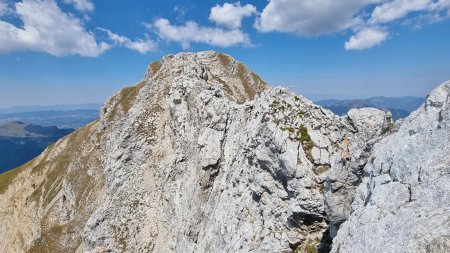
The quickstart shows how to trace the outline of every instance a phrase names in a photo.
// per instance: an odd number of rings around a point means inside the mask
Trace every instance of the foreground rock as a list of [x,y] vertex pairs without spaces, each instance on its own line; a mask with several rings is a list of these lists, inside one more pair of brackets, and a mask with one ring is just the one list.
[[361,183],[363,172],[363,168],[368,161],[372,151],[373,145],[383,137],[390,133],[394,128],[390,113],[385,113],[377,109],[371,108],[364,108],[360,109],[352,109],[345,118],[351,126],[351,130],[352,134],[348,134],[340,147],[342,150],[342,156],[334,159],[330,171],[327,175],[326,181],[325,208],[330,226],[330,236],[334,237],[341,224],[347,219],[351,211],[351,207],[357,186]]
[[70,135],[46,150],[40,157],[9,173],[0,176],[0,251],[16,252],[268,252],[301,252],[328,248],[330,243],[327,220],[331,221],[332,236],[341,233],[336,231],[352,213],[356,189],[363,179],[363,168],[370,161],[373,144],[394,129],[390,114],[374,109],[360,109],[352,111],[345,117],[339,117],[303,98],[280,88],[271,89],[255,74],[229,56],[209,51],[171,55],[149,66],[145,79],[137,85],[126,88],[109,99],[102,108],[100,119]]
[[364,167],[364,177],[356,192],[356,196],[351,208],[352,212],[348,221],[343,224],[334,239],[333,252],[449,252],[450,248],[450,100],[450,81],[433,91],[426,101],[424,105],[407,118],[397,132],[385,138],[376,144],[368,164]]

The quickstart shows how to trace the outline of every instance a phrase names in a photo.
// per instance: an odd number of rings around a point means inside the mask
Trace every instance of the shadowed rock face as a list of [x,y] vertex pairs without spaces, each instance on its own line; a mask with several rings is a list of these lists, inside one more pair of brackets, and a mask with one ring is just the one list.
[[100,119],[68,136],[49,148],[39,157],[20,168],[0,177],[0,212],[5,215],[0,216],[0,249],[15,252],[30,251],[99,252],[288,252],[327,247],[327,219],[337,228],[351,215],[354,193],[362,179],[364,165],[368,162],[373,144],[394,129],[389,114],[375,109],[358,109],[341,118],[300,96],[295,95],[282,88],[270,88],[255,74],[229,56],[208,51],[197,53],[183,53],[164,57],[161,61],[150,65],[143,81],[134,86],[126,88],[110,98],[102,108]]

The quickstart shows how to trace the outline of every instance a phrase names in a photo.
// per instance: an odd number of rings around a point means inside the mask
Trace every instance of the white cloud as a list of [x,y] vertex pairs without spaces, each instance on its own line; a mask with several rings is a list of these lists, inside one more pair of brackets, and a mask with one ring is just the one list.
[[115,45],[123,46],[130,49],[137,51],[142,54],[145,54],[151,51],[153,51],[157,49],[157,43],[149,39],[139,39],[134,41],[127,38],[114,33],[107,29],[101,28],[96,28],[98,29],[106,33],[107,33],[108,37],[113,41]]
[[289,0],[270,0],[255,23],[255,27],[262,32],[273,32],[273,31],[294,33],[303,36],[312,36],[335,33],[350,28],[359,22],[359,19],[355,18],[362,8],[368,5],[382,1],[383,0],[349,0],[345,1],[327,0],[311,0],[307,1]]
[[45,52],[55,56],[60,56],[77,55],[93,57],[98,56],[111,47],[104,42],[98,43],[92,33],[85,30],[80,20],[74,16],[63,12],[56,4],[55,0],[24,0],[15,5],[18,18],[23,22],[23,26],[19,27],[7,22],[0,20],[0,53],[5,53],[28,50],[32,51]]
[[161,18],[155,21],[150,27],[154,29],[157,35],[163,40],[181,43],[182,47],[185,49],[189,48],[191,42],[205,43],[211,45],[223,47],[228,47],[238,45],[251,45],[248,35],[239,30],[225,30],[218,28],[204,27],[198,26],[198,24],[192,21],[188,21],[183,25],[180,26],[172,25],[169,20]]
[[7,6],[5,3],[1,2],[0,3],[0,16],[1,16],[6,12]]
[[72,4],[77,10],[82,11],[92,12],[94,9],[95,8],[94,5],[91,0],[64,0],[64,2],[68,4]]
[[6,1],[4,0],[0,0],[0,17],[8,13],[8,5]]
[[388,38],[389,34],[388,32],[383,30],[379,28],[364,28],[351,37],[345,44],[345,46],[344,46],[346,50],[362,50],[373,47],[380,44]]
[[229,3],[224,3],[223,6],[217,5],[211,8],[209,19],[210,20],[218,24],[226,27],[232,29],[238,29],[241,27],[242,19],[245,17],[249,17],[257,13],[256,7],[250,4],[246,4],[245,6],[241,6],[240,1],[233,4]]
[[431,5],[430,3],[430,8],[433,10],[445,10],[449,11],[450,7],[450,0],[441,0],[434,2]]
[[382,4],[376,7],[372,13],[370,23],[384,23],[388,22],[404,17],[409,13],[423,10],[427,9],[432,0],[394,0]]
[[[255,27],[262,32],[286,32],[308,37],[311,36],[330,34],[351,29],[352,30],[358,32],[350,38],[344,46],[348,49],[356,49],[360,50],[369,48],[379,44],[387,39],[389,33],[388,30],[390,23],[402,19],[409,18],[408,22],[403,23],[415,24],[426,21],[428,24],[450,18],[450,0],[347,0],[343,1],[329,0],[310,0],[306,1],[292,0],[269,0],[267,5],[256,20]],[[384,26],[383,30],[373,28]],[[408,15],[415,12],[418,15]]]
[[176,4],[173,9],[173,10],[176,15],[176,19],[181,22],[184,18],[184,17],[187,12],[186,8],[183,6],[179,4]]

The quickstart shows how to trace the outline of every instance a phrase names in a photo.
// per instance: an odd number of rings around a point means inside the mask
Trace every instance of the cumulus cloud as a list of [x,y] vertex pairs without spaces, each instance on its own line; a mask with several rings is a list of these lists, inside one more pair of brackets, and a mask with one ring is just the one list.
[[388,27],[390,23],[406,17],[411,13],[419,13],[412,18],[419,19],[425,17],[436,22],[450,17],[450,0],[348,0],[344,1],[328,0],[311,0],[307,1],[289,0],[270,0],[255,22],[255,27],[262,32],[286,32],[308,37],[334,33],[352,29],[356,34],[349,39],[345,45],[346,49],[356,49],[360,50],[369,48],[379,44],[387,39],[389,32],[385,29],[381,30],[377,28],[381,26]]
[[345,44],[344,46],[346,50],[362,50],[373,47],[380,44],[388,38],[389,34],[388,32],[383,30],[379,28],[364,28],[351,37]]
[[145,54],[151,51],[155,51],[157,48],[157,43],[152,40],[148,39],[138,39],[134,41],[128,38],[114,33],[107,29],[103,28],[96,28],[106,33],[114,45],[123,46],[132,50],[134,50],[142,54]]
[[80,56],[96,57],[111,47],[106,42],[97,42],[94,35],[90,32],[85,30],[81,21],[74,16],[63,12],[57,5],[55,0],[24,0],[15,5],[17,17],[23,22],[23,26],[19,27],[7,22],[0,20],[0,53],[5,53],[28,50],[32,51],[45,52],[55,56],[82,55]]
[[228,47],[238,45],[251,45],[248,35],[239,30],[224,30],[219,28],[203,27],[192,21],[188,21],[183,25],[178,26],[176,25],[172,25],[169,20],[162,18],[158,19],[150,26],[160,38],[166,41],[182,43],[181,44],[184,50],[190,47],[191,42],[204,43],[215,46],[224,47]]
[[92,12],[94,9],[94,5],[91,0],[64,0],[65,3],[73,5],[75,8],[76,9],[83,12]]
[[390,1],[382,4],[376,7],[372,13],[370,23],[384,23],[392,21],[401,18],[405,16],[409,13],[422,10],[427,9],[428,5],[433,1],[431,0],[393,0],[395,1]]
[[240,2],[233,3],[235,4],[229,3],[224,3],[223,6],[217,5],[211,8],[209,19],[219,25],[224,26],[231,29],[238,29],[241,27],[242,19],[245,17],[249,17],[257,13],[256,7],[250,4],[243,5],[242,7]]
[[312,36],[335,33],[352,27],[360,21],[354,16],[366,5],[378,2],[382,0],[349,0],[345,1],[327,0],[299,1],[297,0],[271,0],[264,9],[255,24],[255,27],[262,32],[273,32],[273,31],[294,33],[303,36]]

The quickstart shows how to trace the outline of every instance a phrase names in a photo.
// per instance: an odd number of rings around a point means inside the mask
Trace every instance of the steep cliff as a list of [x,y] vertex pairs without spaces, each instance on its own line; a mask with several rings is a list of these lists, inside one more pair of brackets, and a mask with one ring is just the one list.
[[102,108],[100,119],[57,142],[36,159],[15,170],[0,176],[0,250],[11,252],[290,252],[311,252],[328,249],[330,240],[328,229],[331,221],[332,236],[339,235],[338,229],[353,214],[352,204],[359,185],[366,180],[363,168],[372,162],[371,153],[375,143],[396,129],[389,114],[376,109],[355,109],[344,117],[339,117],[304,98],[281,88],[270,88],[255,74],[229,56],[208,51],[197,53],[183,53],[168,56],[150,65],[142,82],[124,89],[109,99]]

